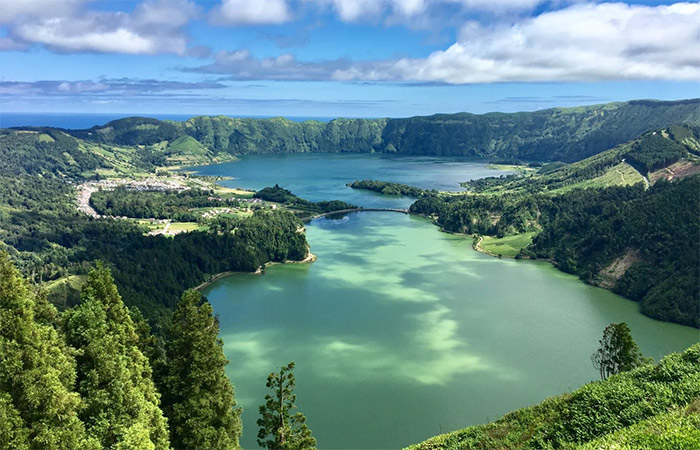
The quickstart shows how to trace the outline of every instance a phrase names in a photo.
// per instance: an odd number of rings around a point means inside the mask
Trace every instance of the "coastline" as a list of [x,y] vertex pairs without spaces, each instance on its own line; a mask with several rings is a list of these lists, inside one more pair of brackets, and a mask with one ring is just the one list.
[[304,259],[296,261],[297,260],[286,260],[282,262],[268,262],[257,268],[255,272],[241,271],[228,271],[217,273],[204,282],[193,288],[195,290],[201,290],[220,279],[230,275],[237,274],[261,275],[264,273],[264,269],[269,266],[285,264],[306,264],[315,262],[317,260],[317,256],[309,251],[307,255]]

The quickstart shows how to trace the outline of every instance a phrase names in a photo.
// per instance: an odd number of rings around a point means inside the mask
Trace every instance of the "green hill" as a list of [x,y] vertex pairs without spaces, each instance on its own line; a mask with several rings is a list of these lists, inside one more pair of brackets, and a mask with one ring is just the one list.
[[[700,160],[692,143],[700,131],[698,126],[678,126],[663,130],[648,132],[634,140],[578,162],[551,170],[544,167],[539,174],[475,180],[464,185],[473,192],[462,194],[438,195],[420,199],[411,206],[411,212],[430,216],[445,230],[472,235],[491,236],[501,239],[484,239],[479,248],[491,253],[550,260],[562,271],[578,275],[585,282],[606,288],[639,302],[643,313],[655,318],[700,327],[700,275],[697,270],[700,265],[700,226],[697,220],[700,214]],[[520,243],[522,248],[513,248],[512,243]]]
[[604,381],[590,383],[569,394],[548,399],[537,405],[512,412],[492,423],[474,426],[438,436],[408,448],[414,450],[558,449],[616,449],[620,450],[657,449],[690,450],[700,448],[700,343],[680,354],[667,355],[657,366],[646,366],[613,376]]
[[503,178],[491,177],[464,183],[464,187],[475,193],[496,194],[522,192],[538,193],[543,192],[565,192],[575,188],[623,186],[644,182],[645,177],[652,183],[663,176],[653,176],[655,172],[661,171],[677,162],[686,162],[688,166],[681,176],[689,175],[698,171],[700,160],[700,147],[697,140],[700,135],[700,125],[674,125],[667,128],[649,131],[634,139],[610,149],[571,164],[556,163],[543,166],[538,173]]
[[155,119],[135,117],[117,120],[85,130],[68,130],[72,136],[98,143],[120,145],[152,145],[165,141],[173,141],[189,135],[214,154],[234,154],[313,152],[380,152],[406,154],[467,156],[478,157],[511,157],[543,161],[557,160],[573,162],[598,153],[635,138],[646,131],[676,124],[700,124],[700,99],[668,102],[645,100],[572,108],[557,108],[539,111],[508,114],[494,113],[479,115],[465,113],[394,119],[336,119],[326,123],[316,121],[294,122],[283,118],[261,119],[234,118],[222,116],[192,118],[184,122],[159,121]]

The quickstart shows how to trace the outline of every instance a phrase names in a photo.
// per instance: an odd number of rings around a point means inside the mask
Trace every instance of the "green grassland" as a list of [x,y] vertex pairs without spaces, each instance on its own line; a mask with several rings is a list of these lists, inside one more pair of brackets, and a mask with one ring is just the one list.
[[606,168],[602,174],[596,177],[589,179],[580,181],[576,183],[551,190],[552,193],[563,193],[578,188],[605,188],[613,186],[626,186],[644,182],[644,177],[639,172],[626,162],[620,162],[622,163]]
[[190,222],[174,222],[170,224],[169,231],[176,233],[182,232],[199,231],[204,231],[209,230],[207,226],[196,223]]
[[700,343],[680,354],[667,355],[657,366],[646,366],[613,376],[604,381],[589,383],[571,393],[548,399],[537,405],[517,410],[492,423],[474,426],[434,437],[422,443],[411,446],[408,450],[554,449],[559,448],[588,450],[599,449],[637,450],[646,449],[667,449],[688,450],[700,448]]
[[45,291],[48,299],[55,305],[62,308],[65,308],[78,302],[79,297],[79,293],[83,286],[87,281],[87,275],[68,275],[40,284],[41,288]]
[[570,164],[556,163],[545,165],[537,173],[523,172],[509,177],[491,177],[462,183],[470,192],[491,195],[519,193],[545,193],[562,194],[577,188],[603,188],[615,186],[626,186],[644,182],[644,177],[648,177],[649,173],[679,161],[695,161],[695,143],[700,137],[700,127],[687,125],[670,127],[666,129],[648,132],[633,140],[576,162]]
[[513,258],[523,249],[532,243],[532,239],[537,232],[529,232],[500,238],[489,236],[482,236],[483,239],[478,246],[487,253],[498,256],[509,257]]

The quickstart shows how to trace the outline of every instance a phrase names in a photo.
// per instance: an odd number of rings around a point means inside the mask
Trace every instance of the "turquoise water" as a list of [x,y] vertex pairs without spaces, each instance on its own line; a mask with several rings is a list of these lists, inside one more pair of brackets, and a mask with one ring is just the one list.
[[[205,290],[219,317],[227,356],[231,361],[227,371],[234,383],[238,402],[244,409],[244,448],[255,448],[257,408],[264,400],[266,375],[289,361],[296,361],[298,408],[305,414],[321,449],[372,449],[395,448],[415,443],[438,433],[492,420],[511,410],[575,388],[598,377],[589,359],[607,323],[626,321],[644,354],[655,357],[686,348],[699,339],[698,330],[652,320],[638,313],[638,305],[599,288],[591,287],[543,262],[499,260],[471,250],[471,239],[443,233],[425,219],[401,214],[364,212],[349,214],[338,220],[318,219],[307,225],[307,237],[318,260],[312,264],[290,264],[268,267],[263,275],[236,274],[219,280]],[[329,168],[313,180],[314,186],[333,186],[333,192],[344,192],[345,175],[340,177]],[[420,173],[398,173],[394,181],[409,182],[410,178],[437,177],[442,163],[429,161]],[[353,163],[368,173],[367,166],[392,164],[366,154],[363,159],[351,154]],[[285,170],[270,162],[273,158],[259,158],[260,164],[284,179]],[[296,190],[306,196],[316,188],[304,185],[301,176]],[[376,201],[377,196],[354,191],[360,200]],[[234,162],[228,169],[233,176],[245,175]],[[468,162],[476,172],[487,169],[477,163]],[[420,162],[392,161],[409,167]],[[360,178],[384,179],[380,173]],[[306,162],[325,164],[309,157]],[[447,183],[448,175],[435,184]]]
[[277,184],[310,201],[342,200],[365,207],[407,207],[415,200],[407,197],[384,196],[371,192],[351,189],[345,185],[356,180],[369,179],[400,183],[443,191],[460,191],[459,182],[490,176],[506,175],[510,172],[488,169],[484,162],[461,158],[447,158],[359,154],[291,154],[244,156],[237,162],[193,168],[195,173],[233,177],[220,183],[226,186],[257,190]]

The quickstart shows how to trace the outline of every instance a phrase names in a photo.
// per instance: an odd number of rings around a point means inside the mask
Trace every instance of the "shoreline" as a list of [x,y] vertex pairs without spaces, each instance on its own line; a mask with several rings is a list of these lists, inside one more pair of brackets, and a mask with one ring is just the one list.
[[221,279],[230,275],[238,274],[261,275],[264,273],[264,269],[269,266],[287,264],[307,264],[315,262],[318,256],[310,252],[307,255],[303,260],[286,260],[282,262],[274,262],[270,261],[257,268],[254,272],[242,271],[227,271],[218,273],[214,275],[206,281],[191,289],[198,290],[198,291]]

